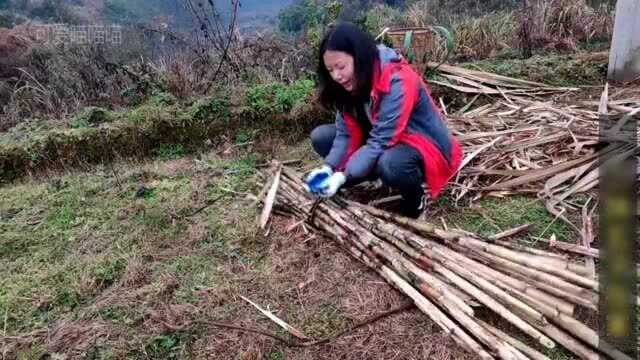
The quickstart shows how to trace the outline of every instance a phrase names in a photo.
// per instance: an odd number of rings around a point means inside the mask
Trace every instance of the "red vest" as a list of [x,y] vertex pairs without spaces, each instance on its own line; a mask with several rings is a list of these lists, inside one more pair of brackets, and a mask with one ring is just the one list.
[[[389,62],[379,71],[379,65],[375,64],[375,69],[371,95],[372,103],[371,120],[374,127],[377,120],[380,97],[390,91],[391,77],[399,72],[403,79],[404,91],[404,101],[402,107],[402,113],[397,125],[393,138],[389,146],[393,146],[399,143],[405,144],[414,148],[421,154],[426,183],[431,199],[436,199],[449,181],[457,172],[462,161],[463,153],[461,146],[455,137],[451,134],[451,152],[449,161],[435,144],[425,134],[407,131],[407,125],[411,116],[412,110],[418,99],[420,86],[424,89],[433,108],[440,112],[440,117],[444,122],[444,118],[433,101],[428,88],[422,79],[404,59],[398,62]],[[342,113],[350,139],[346,154],[338,168],[343,170],[350,157],[363,145],[363,134],[357,122],[350,113]]]

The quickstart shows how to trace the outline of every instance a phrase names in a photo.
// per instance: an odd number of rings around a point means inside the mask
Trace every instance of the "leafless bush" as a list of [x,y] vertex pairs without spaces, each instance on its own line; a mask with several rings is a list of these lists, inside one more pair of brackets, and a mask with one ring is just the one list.
[[4,60],[7,70],[2,76],[3,88],[7,98],[0,114],[4,127],[23,118],[46,117],[60,118],[74,112],[82,105],[94,105],[117,106],[124,103],[122,91],[133,85],[136,79],[132,71],[127,71],[128,67],[146,56],[143,40],[136,32],[128,32],[121,44],[99,43],[93,42],[85,44],[75,43],[32,42],[24,49],[10,53]]

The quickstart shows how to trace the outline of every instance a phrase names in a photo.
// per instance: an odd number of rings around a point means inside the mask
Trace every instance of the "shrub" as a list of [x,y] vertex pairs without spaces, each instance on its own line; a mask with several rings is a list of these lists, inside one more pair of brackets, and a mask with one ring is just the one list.
[[260,114],[287,113],[295,107],[303,103],[309,99],[313,92],[314,84],[313,80],[303,79],[295,81],[292,85],[288,85],[281,83],[276,83],[257,85],[249,89],[247,95],[247,103],[255,113]]
[[453,28],[453,34],[455,39],[456,57],[464,59],[477,59],[495,56],[497,51],[513,46],[513,35],[517,28],[514,16],[509,12],[500,12],[498,13],[493,13],[480,17],[454,23]]
[[158,92],[149,99],[150,103],[155,105],[164,106],[173,105],[177,103],[177,98],[172,94],[167,92],[161,91],[159,92]]
[[215,97],[200,100],[192,105],[188,112],[190,118],[196,121],[202,121],[220,119],[226,122],[228,122],[230,118],[230,101],[226,98]]
[[168,119],[171,117],[167,109],[163,106],[155,104],[150,103],[146,103],[133,109],[128,113],[127,117],[129,121],[135,124],[143,124]]
[[322,16],[322,9],[314,0],[296,0],[294,3],[280,11],[278,17],[280,30],[284,32],[297,33],[305,29],[310,24],[319,23]]
[[75,128],[79,128],[99,125],[99,124],[112,121],[114,116],[108,111],[102,108],[98,107],[94,107],[90,106],[85,108],[77,115],[73,118],[71,122],[71,126]]
[[396,27],[404,25],[404,18],[403,14],[399,9],[386,5],[380,5],[372,8],[366,14],[364,24],[364,28],[375,36],[377,34],[385,27]]

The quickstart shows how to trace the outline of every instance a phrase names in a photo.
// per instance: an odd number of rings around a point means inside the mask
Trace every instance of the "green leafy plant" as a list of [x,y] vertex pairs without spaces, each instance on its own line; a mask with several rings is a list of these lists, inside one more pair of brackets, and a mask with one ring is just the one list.
[[323,8],[317,5],[315,1],[311,0],[296,0],[294,3],[280,11],[278,17],[280,30],[284,32],[296,33],[302,31],[311,23],[319,23],[322,13]]
[[247,102],[253,111],[260,114],[271,113],[284,113],[288,112],[298,105],[307,101],[313,92],[314,84],[313,80],[304,79],[295,81],[293,84],[289,85],[278,83],[265,84],[257,85],[249,89],[247,96]]
[[366,13],[364,23],[364,28],[369,32],[373,34],[379,33],[384,27],[391,26],[395,26],[400,23],[402,23],[403,14],[399,9],[385,5],[380,5],[372,8]]
[[175,144],[173,145],[168,145],[160,146],[155,152],[158,157],[166,160],[179,158],[185,155],[186,152],[184,146],[181,144]]
[[132,122],[136,124],[142,124],[168,118],[168,114],[167,109],[163,106],[155,104],[150,103],[146,103],[135,108],[128,113],[128,119]]
[[109,122],[113,120],[113,115],[108,111],[102,108],[90,106],[85,108],[77,115],[72,119],[71,123],[71,127],[76,128],[84,128],[98,125],[102,123]]
[[178,354],[175,351],[178,346],[180,342],[179,338],[174,335],[162,335],[154,338],[145,346],[145,350],[148,355],[152,358],[156,359],[171,358],[176,358]]
[[163,105],[173,105],[177,102],[177,98],[172,94],[167,92],[161,91],[163,92],[159,92],[154,95],[149,99],[149,103],[162,106]]
[[228,98],[215,97],[213,98],[203,99],[194,104],[189,111],[189,113],[192,119],[197,121],[201,121],[217,119],[221,119],[228,122],[230,118],[230,103]]
[[59,291],[55,299],[55,303],[61,306],[67,307],[72,309],[80,304],[80,297],[78,293],[74,290],[67,288],[63,288],[59,290]]
[[127,262],[121,258],[110,260],[102,263],[93,270],[93,276],[96,281],[98,287],[102,288],[110,285],[120,278],[126,268]]

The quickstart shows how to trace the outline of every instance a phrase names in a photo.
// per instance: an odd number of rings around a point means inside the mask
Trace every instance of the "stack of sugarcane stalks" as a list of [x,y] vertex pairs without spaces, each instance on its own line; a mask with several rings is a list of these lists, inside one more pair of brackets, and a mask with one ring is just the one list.
[[459,92],[471,94],[496,95],[502,95],[537,96],[579,90],[576,88],[550,86],[542,83],[513,78],[482,71],[468,69],[456,66],[441,64],[430,62],[426,65],[431,68],[437,68],[440,76],[446,79],[446,81],[429,81],[432,83],[451,88]]
[[[596,171],[600,160],[604,160],[613,155],[632,156],[637,154],[638,144],[615,141],[624,124],[637,120],[640,115],[640,97],[625,101],[636,101],[636,107],[628,111],[609,109],[606,90],[599,109],[593,109],[586,105],[574,105],[561,104],[550,101],[536,101],[519,97],[510,97],[467,111],[451,114],[447,118],[453,132],[463,144],[466,155],[460,176],[466,179],[465,189],[492,191],[507,190],[518,192],[544,192],[549,198],[559,193],[558,199],[562,199],[573,193],[591,189],[597,182]],[[607,137],[600,133],[599,123],[602,116],[608,116],[618,128]],[[573,187],[584,175],[586,180]]]
[[[625,124],[631,124],[640,117],[640,93],[619,91],[611,95],[606,85],[599,102],[583,102],[563,103],[550,99],[535,99],[504,94],[493,103],[479,106],[472,109],[473,101],[466,107],[447,117],[450,128],[462,143],[465,157],[453,187],[454,198],[458,201],[467,195],[478,196],[489,194],[501,196],[517,193],[534,193],[544,200],[549,211],[572,226],[577,231],[582,231],[580,224],[571,223],[563,214],[584,208],[571,200],[573,195],[590,191],[598,186],[600,165],[608,161],[619,161],[626,158],[639,155],[639,146],[632,136],[624,135]],[[601,134],[600,123],[605,117],[611,125],[611,132]]]
[[[596,313],[598,301],[598,282],[585,276],[588,270],[584,265],[574,263],[560,255],[542,252],[534,248],[513,247],[506,242],[485,240],[471,234],[445,230],[427,222],[410,220],[364,205],[335,198],[318,202],[303,189],[301,175],[289,168],[278,165],[278,170],[273,174],[267,204],[305,220],[323,234],[333,239],[352,255],[373,269],[390,284],[412,299],[418,308],[427,315],[459,344],[482,359],[548,359],[545,355],[534,348],[552,348],[560,344],[581,358],[597,360],[601,354],[613,359],[631,359],[599,338],[595,330],[573,317],[577,305]],[[474,307],[480,303],[540,345],[532,347],[509,335],[506,329],[501,330],[476,317]]]

